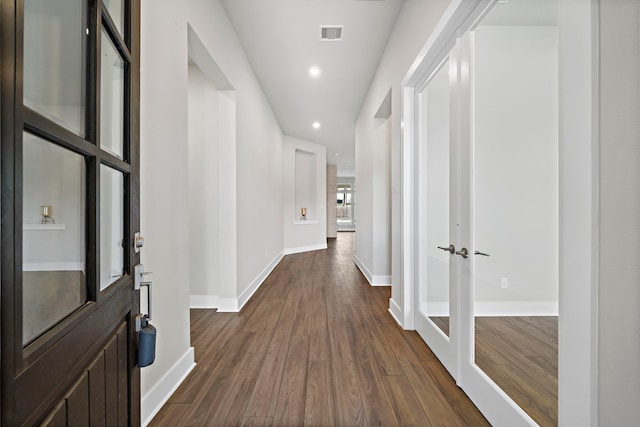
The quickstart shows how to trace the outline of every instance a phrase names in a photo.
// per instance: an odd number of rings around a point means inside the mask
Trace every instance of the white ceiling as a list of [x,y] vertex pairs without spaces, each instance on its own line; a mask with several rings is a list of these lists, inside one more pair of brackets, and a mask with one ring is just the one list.
[[[354,140],[356,119],[404,0],[221,0],[244,48],[256,75],[285,134],[327,146],[327,163],[338,165],[338,176],[353,176],[355,171]],[[343,41],[337,42],[320,41],[320,25],[343,25]],[[321,67],[321,75],[317,78],[310,77],[309,68],[313,66]],[[313,129],[312,122],[321,122],[320,130]]]

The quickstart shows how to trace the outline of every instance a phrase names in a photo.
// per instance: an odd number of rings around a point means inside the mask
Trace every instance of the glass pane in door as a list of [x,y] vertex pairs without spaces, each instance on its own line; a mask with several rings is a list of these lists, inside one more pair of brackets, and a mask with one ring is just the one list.
[[423,100],[426,119],[423,131],[424,135],[422,157],[423,171],[421,169],[423,194],[421,223],[422,227],[423,251],[426,263],[423,267],[424,292],[421,293],[421,311],[442,330],[444,334],[449,335],[450,300],[450,265],[452,253],[438,248],[447,248],[452,242],[450,235],[450,176],[449,159],[450,155],[449,120],[449,68],[447,60],[439,69],[426,88]]
[[86,1],[82,0],[24,0],[24,62],[23,101],[25,105],[82,137],[85,137],[86,81],[86,46],[87,42]]
[[100,170],[100,270],[100,291],[104,290],[123,275],[124,267],[124,174],[102,164]]
[[101,114],[100,129],[100,145],[102,149],[121,159],[124,153],[124,138],[125,72],[125,64],[106,32],[103,31],[101,45],[101,75],[100,110]]
[[122,34],[123,23],[125,18],[124,16],[125,6],[125,0],[103,0],[103,4],[105,5],[107,10],[117,29],[121,34],[124,39],[124,34]]
[[554,2],[541,3],[531,0],[513,0],[506,4],[497,4],[473,33],[473,186],[473,259],[475,334],[475,363],[485,373],[518,405],[540,425],[557,425],[558,222],[558,40]]
[[86,222],[86,174],[84,157],[28,133],[23,133],[23,279],[22,284],[23,306],[23,343],[27,344],[56,324],[85,303],[87,299],[85,226]]

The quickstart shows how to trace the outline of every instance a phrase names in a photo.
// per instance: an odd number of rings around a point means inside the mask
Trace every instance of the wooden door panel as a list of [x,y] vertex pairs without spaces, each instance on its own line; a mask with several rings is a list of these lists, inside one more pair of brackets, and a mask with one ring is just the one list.
[[[17,419],[28,420],[27,425],[37,422],[43,415],[69,388],[65,385],[72,383],[82,371],[82,367],[88,367],[100,350],[104,348],[104,343],[113,335],[113,331],[105,331],[103,327],[118,318],[122,322],[129,318],[130,314],[126,312],[131,308],[131,295],[129,287],[123,287],[120,291],[111,297],[81,323],[73,329],[54,346],[29,366],[16,379],[14,385],[17,392],[14,396],[30,394],[31,399],[7,399],[14,404],[15,411],[12,415]],[[116,337],[116,360],[117,372],[126,372],[128,365],[127,333],[118,333]],[[118,377],[117,390],[124,386],[125,390],[118,393],[118,405],[124,405],[128,396],[126,391],[127,379]],[[87,340],[95,343],[87,349]],[[36,383],[40,386],[32,391],[31,386]],[[10,409],[5,405],[3,411]]]
[[[106,408],[112,408],[117,407],[118,403],[118,335],[112,337],[104,351],[105,363],[105,404]],[[106,426],[113,426],[117,425],[118,421],[117,413],[109,409],[106,413]]]
[[69,427],[76,426],[80,427],[89,425],[89,379],[86,370],[81,377],[72,388],[69,394],[66,398],[66,402],[67,424]]
[[[127,365],[119,366],[119,360],[126,360],[129,350],[126,344],[127,330],[127,322],[122,322],[117,330],[109,340],[105,347],[99,351],[97,356],[87,368],[82,370],[81,376],[45,420],[42,425],[49,427],[60,426],[101,426],[128,425],[127,412],[118,406],[123,404],[127,406],[128,390],[127,380],[128,376]],[[124,414],[123,418],[118,419],[118,414]],[[124,343],[121,337],[125,338]]]
[[61,401],[56,408],[43,423],[43,427],[67,427],[66,405],[66,401]]
[[88,370],[89,380],[89,400],[90,413],[89,424],[93,426],[100,426],[105,424],[106,414],[106,374],[105,370],[106,360],[105,359],[106,347],[99,354]]

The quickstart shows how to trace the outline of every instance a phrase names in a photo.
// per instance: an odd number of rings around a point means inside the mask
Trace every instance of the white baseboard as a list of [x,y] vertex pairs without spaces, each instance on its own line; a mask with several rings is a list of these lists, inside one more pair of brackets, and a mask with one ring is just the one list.
[[283,258],[284,253],[280,252],[269,264],[251,283],[244,292],[242,292],[238,298],[222,298],[218,295],[190,295],[190,308],[195,309],[217,309],[218,312],[239,312],[261,285],[264,281]]
[[353,258],[356,265],[365,277],[370,284],[372,283],[372,279],[373,275],[372,274],[361,260],[360,260],[358,256],[354,254]]
[[367,280],[371,286],[391,286],[392,276],[374,276],[360,259],[355,254],[353,258],[356,265],[360,270]]
[[[194,355],[194,348],[190,347],[187,351],[151,389],[142,396],[141,401],[141,418],[142,426],[147,426],[193,369],[196,365]],[[143,370],[142,375],[145,375]]]
[[[558,303],[553,301],[547,302],[520,302],[509,301],[505,302],[476,302],[474,305],[474,314],[478,317],[509,317],[532,316],[558,316]],[[449,316],[449,304],[446,302],[432,302],[426,304],[426,310],[420,310],[425,315],[436,317],[443,317]]]
[[327,249],[327,246],[326,241],[325,243],[316,245],[303,246],[291,248],[288,248],[284,249],[284,255],[288,255],[293,254],[307,252],[311,251]]
[[220,299],[218,295],[190,295],[190,308],[195,309],[217,309],[219,305],[219,301]]
[[216,309],[220,312],[238,312],[240,308],[238,303],[238,299],[234,298],[220,298],[219,295],[190,295],[190,309]]
[[402,310],[398,304],[392,299],[394,298],[390,298],[389,301],[389,312],[397,323],[402,327],[404,326],[400,320],[401,319],[403,315]]
[[392,276],[373,276],[371,282],[370,282],[372,286],[391,286]]
[[240,309],[248,302],[250,298],[257,290],[261,286],[264,281],[275,268],[284,257],[284,252],[282,252],[277,255],[265,269],[256,277],[245,291],[239,296],[238,301],[238,305]]
[[474,307],[475,315],[479,317],[485,317],[494,316],[499,317],[516,316],[558,316],[559,310],[559,306],[558,302],[549,301],[547,302],[475,302]]

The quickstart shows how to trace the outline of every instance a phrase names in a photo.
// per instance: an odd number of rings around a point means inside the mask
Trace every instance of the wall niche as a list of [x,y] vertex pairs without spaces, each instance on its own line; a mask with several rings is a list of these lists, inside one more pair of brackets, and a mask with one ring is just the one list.
[[312,223],[317,222],[318,218],[317,193],[317,186],[316,153],[306,151],[299,149],[295,149],[295,208],[294,217],[296,222],[305,223]]

